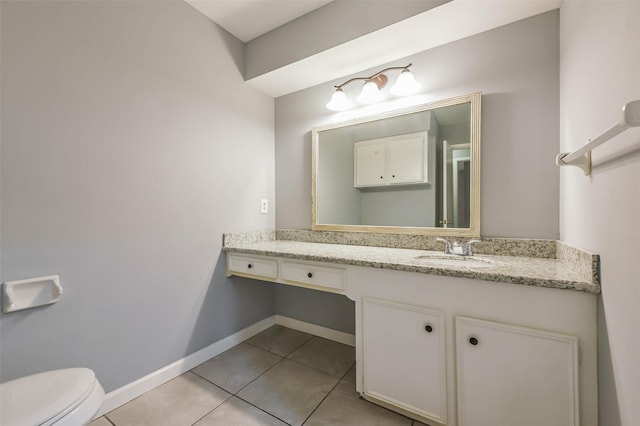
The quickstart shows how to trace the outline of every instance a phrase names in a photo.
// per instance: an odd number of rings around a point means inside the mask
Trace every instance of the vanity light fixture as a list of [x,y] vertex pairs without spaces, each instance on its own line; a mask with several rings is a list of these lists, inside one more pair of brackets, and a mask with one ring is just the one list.
[[398,96],[408,96],[416,93],[420,88],[409,68],[413,65],[411,63],[403,67],[390,67],[382,70],[368,77],[358,77],[352,78],[337,86],[334,86],[336,89],[326,107],[331,110],[336,111],[344,111],[352,106],[342,88],[351,82],[365,80],[361,93],[355,98],[359,103],[368,104],[379,102],[385,97],[381,90],[386,86],[388,79],[386,72],[394,70],[402,70],[395,83],[391,88],[391,94]]

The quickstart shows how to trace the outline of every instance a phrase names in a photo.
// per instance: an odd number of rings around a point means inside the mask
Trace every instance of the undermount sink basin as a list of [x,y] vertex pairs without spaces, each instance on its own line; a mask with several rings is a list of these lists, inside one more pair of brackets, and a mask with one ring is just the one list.
[[415,258],[426,265],[467,267],[474,268],[491,267],[496,266],[496,263],[490,260],[467,256],[436,254],[430,254],[426,255],[422,255]]

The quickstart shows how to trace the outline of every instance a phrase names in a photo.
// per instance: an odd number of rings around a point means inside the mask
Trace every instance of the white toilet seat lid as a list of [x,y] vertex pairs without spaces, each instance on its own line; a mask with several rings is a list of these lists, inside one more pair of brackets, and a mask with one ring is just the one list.
[[86,368],[73,368],[49,371],[24,377],[0,384],[0,422],[3,426],[22,425],[40,425],[79,404],[89,395],[95,385],[96,379],[93,371]]

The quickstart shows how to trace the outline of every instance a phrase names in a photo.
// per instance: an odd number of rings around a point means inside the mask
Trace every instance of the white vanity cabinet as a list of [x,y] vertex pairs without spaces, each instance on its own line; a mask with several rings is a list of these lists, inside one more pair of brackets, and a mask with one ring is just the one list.
[[347,268],[317,262],[282,259],[265,256],[238,254],[227,254],[227,276],[233,275],[303,287],[329,292],[344,293],[347,285]]
[[358,142],[354,144],[354,187],[363,187],[428,183],[427,164],[427,151],[428,131],[409,134]]
[[267,280],[273,280],[277,278],[278,273],[277,260],[272,258],[259,257],[255,256],[233,254],[227,256],[227,271],[228,275],[234,275]]
[[426,307],[395,303],[366,297],[363,301],[363,329],[364,355],[363,366],[365,398],[388,407],[400,408],[414,414],[446,424],[447,407],[445,341],[445,315],[443,311],[431,309]]
[[578,339],[573,336],[464,317],[456,317],[456,334],[458,426],[484,426],[507,425],[530,426],[578,426]]
[[356,390],[366,399],[432,426],[597,426],[597,356],[596,295],[588,292],[531,286],[334,263],[309,261],[297,258],[239,253],[227,253],[227,273],[342,294],[355,302]]
[[284,282],[290,284],[313,288],[318,288],[326,291],[339,292],[343,292],[346,288],[346,269],[320,265],[315,263],[283,261],[282,260],[280,278]]
[[[597,426],[596,296],[590,293],[491,282],[460,278],[356,267],[349,270],[348,296],[356,301],[356,326],[357,390],[367,399],[432,426]],[[427,323],[434,325],[431,333],[426,333],[424,328]]]

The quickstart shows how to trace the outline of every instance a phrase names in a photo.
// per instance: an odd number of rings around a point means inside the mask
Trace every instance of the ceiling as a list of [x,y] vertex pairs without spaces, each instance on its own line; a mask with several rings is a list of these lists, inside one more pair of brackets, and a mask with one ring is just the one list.
[[190,5],[245,43],[284,24],[331,2],[333,0],[184,0]]
[[[562,0],[452,0],[444,4],[331,48],[324,50],[247,80],[249,84],[274,98],[411,56],[420,52],[558,8]],[[332,2],[332,0],[183,0],[245,43],[282,25]]]

